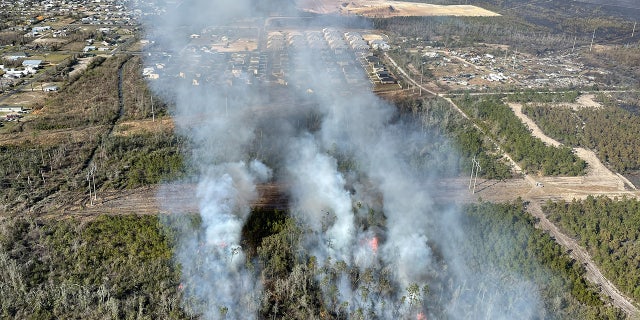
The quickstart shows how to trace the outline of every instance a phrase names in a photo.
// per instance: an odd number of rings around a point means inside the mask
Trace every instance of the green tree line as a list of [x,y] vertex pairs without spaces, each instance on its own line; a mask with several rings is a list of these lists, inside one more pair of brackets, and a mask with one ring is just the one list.
[[640,146],[637,142],[640,129],[640,116],[618,107],[590,108],[581,108],[577,110],[566,107],[560,107],[541,104],[526,104],[523,108],[523,112],[537,123],[545,133],[563,143],[572,146],[578,146],[594,150],[601,161],[616,171],[624,173],[640,169]]
[[580,244],[587,249],[606,277],[612,281],[621,291],[636,301],[640,301],[640,269],[638,265],[640,258],[640,208],[640,202],[636,199],[620,199],[614,200],[604,196],[594,197],[590,196],[583,200],[574,200],[570,202],[548,202],[544,208],[552,220],[556,222],[571,236],[577,239]]
[[84,221],[79,218],[41,221],[22,218],[2,219],[0,231],[0,307],[0,317],[18,319],[79,319],[178,319],[187,317],[180,306],[179,269],[172,263],[172,233],[159,223],[158,217],[129,215],[125,216],[100,216],[93,220]]
[[476,99],[467,95],[457,101],[467,114],[478,120],[479,125],[483,127],[495,137],[506,152],[528,172],[551,176],[564,175],[575,176],[584,174],[586,163],[575,155],[570,148],[549,146],[537,138],[532,136],[528,129],[512,111],[509,107],[502,102],[498,96],[486,96]]

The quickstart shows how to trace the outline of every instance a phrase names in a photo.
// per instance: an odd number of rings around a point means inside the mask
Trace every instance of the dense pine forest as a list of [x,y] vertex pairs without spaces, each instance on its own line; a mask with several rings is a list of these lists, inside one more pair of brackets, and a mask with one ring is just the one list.
[[640,151],[640,147],[637,143],[637,134],[640,130],[640,117],[636,114],[618,107],[590,108],[581,108],[576,110],[568,107],[535,103],[529,103],[523,108],[523,112],[535,121],[546,134],[569,146],[578,146],[594,150],[601,161],[617,172],[626,173],[640,170],[640,160],[637,156]]
[[637,242],[640,237],[640,202],[636,199],[619,199],[615,200],[605,197],[590,197],[584,200],[568,202],[547,203],[545,209],[553,220],[557,222],[570,235],[578,239],[579,243],[588,250],[605,275],[610,279],[626,294],[636,301],[640,300],[640,270],[637,265],[640,258],[640,247]]
[[583,174],[587,164],[573,154],[571,149],[567,147],[559,147],[547,146],[539,139],[532,136],[527,128],[498,96],[484,97],[474,100],[468,95],[458,100],[463,109],[474,118],[479,120],[478,125],[492,134],[506,152],[527,171],[551,176],[558,175],[565,175],[574,176]]
[[[180,281],[180,266],[174,264],[172,257],[178,234],[189,230],[178,226],[178,220],[189,220],[193,232],[199,232],[197,216],[169,217],[122,215],[118,216],[101,216],[94,219],[70,218],[62,220],[44,220],[24,218],[4,219],[0,231],[0,291],[3,298],[0,303],[2,317],[13,318],[35,317],[40,318],[105,318],[176,319],[197,317],[197,301],[181,301],[182,293],[192,287]],[[462,230],[467,237],[456,243],[465,253],[465,263],[472,272],[491,272],[496,281],[509,281],[515,275],[534,284],[535,294],[512,298],[526,300],[537,295],[541,298],[538,317],[545,319],[621,319],[624,315],[600,301],[597,289],[584,281],[584,268],[569,257],[549,236],[534,228],[534,221],[525,214],[522,202],[509,204],[482,203],[465,207],[461,214]],[[322,299],[320,293],[323,287],[332,287],[342,273],[357,281],[371,281],[371,294],[377,290],[383,290],[385,274],[365,273],[347,268],[338,261],[328,264],[298,251],[304,228],[296,223],[283,212],[272,212],[255,210],[242,233],[249,254],[247,260],[265,283],[260,308],[260,318],[298,319],[302,317],[336,319],[368,317],[370,311],[362,310],[350,315],[343,312],[339,304],[333,305]],[[406,296],[433,306],[430,312],[442,316],[441,302],[453,298],[437,279],[447,279],[446,268],[424,288],[407,288]],[[638,206],[637,201],[615,206],[609,211],[622,213]],[[609,200],[593,199],[584,203],[584,208],[597,207]],[[478,269],[475,261],[489,262],[493,270]],[[630,249],[611,248],[622,255],[628,254]],[[562,204],[548,208],[560,215]],[[624,230],[618,228],[610,233],[614,239]],[[469,290],[486,290],[472,285]],[[374,214],[371,219],[380,219],[382,215]]]

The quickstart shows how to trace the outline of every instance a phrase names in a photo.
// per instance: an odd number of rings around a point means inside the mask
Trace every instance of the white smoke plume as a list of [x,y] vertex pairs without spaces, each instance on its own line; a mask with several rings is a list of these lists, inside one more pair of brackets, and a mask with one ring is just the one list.
[[345,189],[345,181],[342,174],[338,172],[336,160],[319,150],[311,136],[306,135],[293,141],[290,152],[289,163],[286,168],[290,183],[292,200],[291,209],[294,216],[305,222],[317,239],[312,240],[317,243],[312,247],[312,254],[322,261],[328,257],[349,262],[355,237],[354,217],[350,195]]
[[[174,117],[178,132],[190,138],[191,146],[189,158],[196,171],[194,180],[201,222],[193,232],[185,226],[176,249],[176,259],[182,267],[186,309],[207,318],[228,318],[242,319],[258,317],[261,286],[256,270],[247,266],[241,243],[241,231],[250,213],[250,204],[257,198],[256,184],[275,180],[288,190],[291,216],[307,228],[302,244],[317,260],[357,270],[360,278],[356,281],[343,273],[331,279],[338,287],[340,308],[349,315],[362,311],[369,317],[392,319],[431,315],[425,301],[424,285],[433,285],[442,296],[456,297],[447,301],[429,301],[450,318],[481,318],[504,319],[533,317],[537,304],[535,295],[528,303],[522,300],[509,302],[509,296],[525,296],[536,289],[530,284],[517,280],[510,283],[508,292],[482,275],[472,274],[455,247],[455,237],[465,237],[459,230],[455,208],[444,210],[435,204],[431,183],[436,176],[416,169],[411,163],[432,137],[398,114],[395,108],[370,92],[364,72],[360,74],[363,85],[348,86],[334,79],[340,70],[334,57],[318,56],[318,50],[291,49],[288,56],[294,68],[287,70],[289,83],[262,87],[252,74],[230,74],[228,69],[210,69],[208,65],[230,58],[211,51],[207,46],[189,45],[189,36],[200,37],[203,30],[233,25],[239,19],[255,28],[262,39],[269,35],[265,20],[254,17],[292,5],[287,2],[259,2],[264,11],[255,9],[256,2],[245,0],[187,0],[170,7],[161,18],[147,23],[146,28],[159,49],[168,52],[166,78],[152,83],[154,91],[175,104]],[[306,30],[282,34],[308,43],[332,37],[338,30],[310,27]],[[380,226],[362,222],[376,214],[385,221]],[[475,292],[480,285],[488,294],[480,296],[464,292]],[[315,17],[307,25],[321,26],[324,22]],[[351,163],[350,170],[340,170],[340,163]],[[324,289],[325,303],[330,304],[329,290]],[[442,253],[433,253],[436,246]]]

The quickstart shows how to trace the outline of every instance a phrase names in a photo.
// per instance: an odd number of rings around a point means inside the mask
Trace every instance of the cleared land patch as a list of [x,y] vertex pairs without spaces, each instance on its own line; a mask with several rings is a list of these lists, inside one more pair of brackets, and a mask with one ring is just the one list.
[[315,13],[324,14],[332,14],[337,13],[345,15],[362,15],[362,16],[383,18],[401,16],[500,16],[499,14],[482,8],[470,5],[438,5],[421,3],[394,1],[352,1],[348,2],[331,0],[308,0],[301,3],[302,10]]

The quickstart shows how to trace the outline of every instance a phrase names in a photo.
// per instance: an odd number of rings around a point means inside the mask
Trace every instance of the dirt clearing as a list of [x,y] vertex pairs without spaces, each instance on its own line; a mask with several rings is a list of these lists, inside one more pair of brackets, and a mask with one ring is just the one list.
[[572,104],[571,103],[571,107],[575,109],[580,108],[602,108],[602,105],[598,102],[594,100],[596,95],[592,94],[583,94],[578,97],[576,105]]
[[234,52],[251,51],[255,51],[258,46],[256,39],[246,39],[242,38],[236,40],[223,43],[215,43],[210,46],[212,51],[221,52]]
[[2,102],[3,105],[21,106],[23,107],[30,108],[34,103],[39,102],[43,102],[47,94],[41,89],[41,85],[38,83],[33,86],[33,90],[28,84],[21,92],[13,94],[4,99]]
[[570,108],[574,110],[577,110],[585,108],[594,109],[599,109],[603,107],[602,104],[595,100],[595,94],[583,94],[578,97],[574,103],[544,103],[547,105],[557,107],[563,107]]
[[[612,172],[601,162],[593,151],[582,148],[573,148],[574,153],[588,164],[587,175],[580,177],[536,177],[537,181],[542,183],[541,187],[535,188],[530,192],[532,196],[540,196],[547,198],[552,195],[569,201],[574,198],[582,198],[589,194],[595,195],[599,194],[622,195],[626,194],[627,188],[635,191],[635,187],[626,179],[621,178],[621,176]],[[509,103],[509,106],[513,111],[531,131],[533,135],[549,145],[557,147],[563,144],[545,135],[540,128],[536,125],[534,121],[522,113],[522,105],[517,103]]]
[[76,65],[74,65],[73,70],[69,73],[69,77],[74,77],[79,74],[83,72],[94,58],[95,57],[88,57],[84,58],[81,58],[77,59],[78,61]]
[[127,121],[119,123],[115,127],[112,134],[119,136],[128,136],[137,134],[154,133],[165,131],[173,131],[175,126],[172,118],[168,117],[164,118],[159,118],[154,121],[150,119],[138,120]]
[[373,17],[384,18],[400,16],[500,16],[499,14],[482,8],[470,5],[438,5],[412,2],[392,1],[377,0],[369,1],[360,0],[348,1],[324,0],[306,0],[301,3],[301,9],[305,11],[322,14],[328,14],[359,15],[369,17]]

